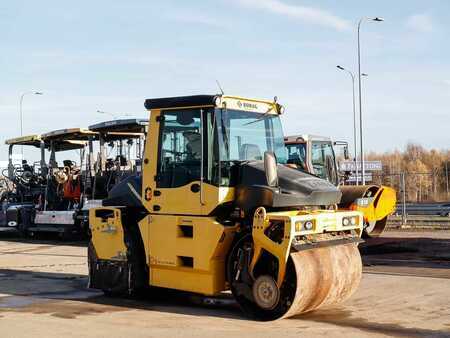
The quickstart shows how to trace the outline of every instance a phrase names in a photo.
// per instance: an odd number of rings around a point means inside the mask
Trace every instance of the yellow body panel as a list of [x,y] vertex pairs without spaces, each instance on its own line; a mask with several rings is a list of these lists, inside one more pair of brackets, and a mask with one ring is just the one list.
[[[106,260],[126,260],[127,249],[124,242],[124,234],[121,217],[121,209],[112,207],[103,207],[89,210],[89,216],[91,235],[91,240],[94,246],[98,258]],[[106,216],[110,212],[110,215]]]
[[144,154],[144,158],[142,166],[142,197],[141,199],[145,208],[151,213],[153,210],[153,192],[156,188],[155,183],[155,177],[157,172],[158,154],[158,142],[159,128],[160,124],[157,120],[161,114],[161,110],[152,110],[149,119],[148,135],[152,136],[152,140],[147,140],[145,144]]
[[[175,215],[183,214],[196,215],[209,215],[217,206],[226,202],[234,200],[234,188],[224,187],[219,187],[204,183],[202,185],[203,205],[200,200],[200,192],[194,192],[190,189],[192,185],[200,185],[200,181],[195,181],[181,187],[173,188],[158,188],[154,178],[157,174],[158,152],[158,142],[146,142],[144,154],[143,173],[144,171],[143,179],[142,200],[146,209],[150,212]],[[149,135],[159,135],[159,129],[160,123],[155,120],[161,115],[161,110],[152,110],[149,122]],[[154,194],[155,190],[160,191],[159,195]],[[154,209],[157,205],[158,210]]]
[[380,187],[376,194],[372,198],[368,199],[369,203],[365,205],[362,205],[356,201],[354,206],[352,209],[362,212],[364,215],[364,219],[368,222],[379,221],[390,215],[395,211],[396,205],[396,191],[390,187],[384,186],[380,186]]
[[257,112],[265,114],[271,114],[276,115],[282,113],[282,107],[275,102],[271,101],[257,99],[253,99],[245,98],[237,96],[229,96],[225,95],[217,99],[216,105],[219,107],[225,107],[228,109]]
[[[263,248],[278,259],[279,265],[277,283],[280,287],[285,277],[285,270],[292,242],[296,237],[301,236],[322,234],[326,232],[350,232],[358,237],[361,237],[363,226],[363,218],[361,213],[356,211],[346,211],[336,212],[332,210],[321,210],[313,212],[296,211],[274,212],[267,213],[264,207],[260,207],[256,211],[254,216],[252,234],[254,245],[254,252],[249,271],[253,270],[262,253]],[[271,224],[271,221],[284,221],[284,233],[283,240],[279,243],[273,241],[264,233]],[[353,225],[344,226],[342,221],[344,217],[356,217],[357,222]],[[313,225],[312,229],[308,230],[302,229],[301,224],[307,221],[311,221]]]
[[194,292],[210,295],[215,294],[225,289],[225,260],[237,227],[224,226],[218,223],[214,218],[208,217],[178,216],[151,214],[139,223],[141,233],[146,240],[144,244],[146,248],[147,258],[150,268],[150,285]]
[[34,135],[28,135],[10,139],[6,140],[5,143],[7,145],[32,145],[38,147],[39,147],[41,140],[41,135],[36,134]]
[[161,208],[159,211],[152,211],[161,214],[172,214],[207,215],[211,213],[217,206],[226,202],[233,201],[234,197],[234,188],[222,187],[219,188],[209,184],[203,183],[203,205],[200,201],[200,192],[191,192],[191,185],[199,185],[200,181],[195,181],[184,186],[176,188],[154,188],[162,193],[158,196],[152,195],[151,206],[157,205]]

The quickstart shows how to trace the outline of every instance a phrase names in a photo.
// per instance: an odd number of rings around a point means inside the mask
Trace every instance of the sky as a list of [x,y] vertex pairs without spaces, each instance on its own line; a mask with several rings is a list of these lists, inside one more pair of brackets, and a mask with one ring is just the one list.
[[338,64],[357,72],[356,25],[361,17],[384,17],[384,22],[363,21],[361,30],[362,71],[369,74],[362,80],[363,124],[365,150],[381,152],[404,148],[408,142],[420,143],[427,148],[447,149],[449,137],[450,52],[449,35],[450,0],[356,1],[269,0],[161,1],[139,0],[56,1],[44,0],[36,1],[16,0],[0,2],[0,160],[7,160],[7,150],[2,140],[20,135],[19,100],[21,93],[41,90],[45,95],[26,95],[23,102],[24,134],[41,133],[62,128],[87,126],[111,117],[97,113],[99,109],[120,116],[148,117],[143,105],[146,98],[198,94],[215,94],[219,92],[216,81],[220,82],[226,94],[271,99],[276,96],[286,109],[282,118],[285,135],[306,133],[331,136],[335,140],[353,141],[352,85],[350,75],[335,68]]

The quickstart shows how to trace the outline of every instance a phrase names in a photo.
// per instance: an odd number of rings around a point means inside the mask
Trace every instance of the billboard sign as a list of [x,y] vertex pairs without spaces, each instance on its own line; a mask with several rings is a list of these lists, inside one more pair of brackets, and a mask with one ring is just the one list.
[[[352,172],[356,171],[356,166],[358,171],[361,171],[361,163],[358,161],[355,166],[355,161],[342,161],[339,163],[339,167],[340,171],[348,171]],[[380,161],[365,161],[364,164],[364,168],[365,172],[372,171],[382,171],[382,162]]]
[[[365,178],[364,181],[367,182],[372,182],[373,178],[372,173],[365,173],[364,178]],[[356,176],[352,173],[345,182],[352,183],[356,182]],[[361,175],[358,176],[358,181],[361,182]]]

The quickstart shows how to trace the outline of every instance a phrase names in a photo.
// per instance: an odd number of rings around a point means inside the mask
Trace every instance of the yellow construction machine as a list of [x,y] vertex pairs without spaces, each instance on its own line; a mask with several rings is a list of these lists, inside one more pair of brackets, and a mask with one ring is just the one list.
[[90,287],[103,290],[106,295],[138,294],[152,287],[180,290],[207,296],[216,296],[229,289],[245,313],[261,320],[270,320],[287,317],[345,301],[357,288],[361,278],[361,258],[357,248],[363,228],[363,214],[358,211],[341,211],[336,208],[342,193],[332,184],[313,175],[284,166],[287,160],[280,117],[283,107],[275,102],[220,95],[193,96],[147,99],[144,106],[150,111],[149,128],[146,137],[142,173],[123,180],[110,190],[101,207],[90,209],[89,219],[92,236],[88,251]]
[[[328,137],[305,134],[285,137],[285,142],[288,154],[288,165],[292,165],[301,170],[306,171],[327,180],[337,186],[338,186],[343,195],[339,204],[339,210],[357,210],[362,212],[364,216],[364,223],[363,238],[378,237],[384,230],[386,226],[388,216],[392,214],[396,208],[396,193],[394,189],[386,186],[373,184],[365,185],[340,185],[341,179],[337,158],[335,154],[334,147],[335,143]],[[344,156],[348,158],[347,142],[340,142],[339,144],[344,146]]]

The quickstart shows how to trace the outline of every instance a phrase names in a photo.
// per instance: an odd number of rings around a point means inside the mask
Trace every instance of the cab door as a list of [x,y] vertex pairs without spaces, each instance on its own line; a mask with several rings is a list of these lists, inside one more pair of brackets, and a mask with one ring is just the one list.
[[202,215],[201,187],[202,167],[203,163],[202,158],[202,118],[204,114],[202,108],[181,109],[152,110],[151,115],[149,131],[146,144],[143,175],[143,187],[142,191],[144,203],[150,213],[177,215]]

